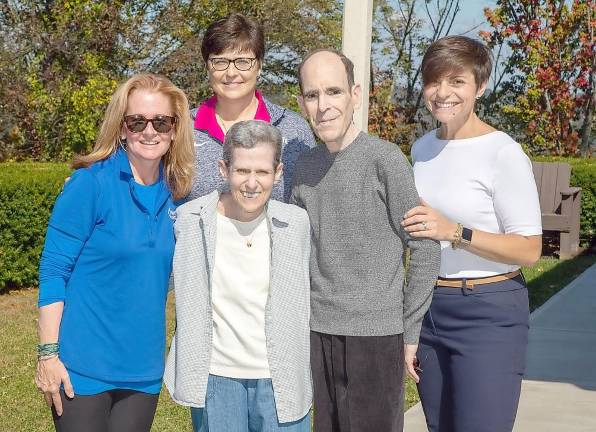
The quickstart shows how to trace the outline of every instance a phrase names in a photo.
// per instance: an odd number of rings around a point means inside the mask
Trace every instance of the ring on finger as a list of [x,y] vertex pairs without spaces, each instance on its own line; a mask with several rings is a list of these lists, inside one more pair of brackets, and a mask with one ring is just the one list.
[[422,221],[421,224],[424,231],[428,230],[427,229],[427,225],[426,221]]

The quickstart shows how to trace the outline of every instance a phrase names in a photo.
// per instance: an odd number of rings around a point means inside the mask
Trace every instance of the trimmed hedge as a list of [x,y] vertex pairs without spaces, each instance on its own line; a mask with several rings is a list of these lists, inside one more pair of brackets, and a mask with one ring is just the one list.
[[48,221],[54,201],[70,171],[66,164],[48,163],[1,163],[0,168],[0,292],[13,289],[36,286],[38,277],[38,264],[43,245]]
[[[46,227],[56,197],[60,191],[64,181],[71,171],[66,164],[48,163],[1,163],[0,168],[0,292],[4,291],[37,285],[39,259],[43,245]],[[595,241],[596,225],[596,159],[546,158],[535,158],[540,161],[560,161],[569,162],[572,166],[572,185],[582,187],[581,237],[583,246],[593,245]]]

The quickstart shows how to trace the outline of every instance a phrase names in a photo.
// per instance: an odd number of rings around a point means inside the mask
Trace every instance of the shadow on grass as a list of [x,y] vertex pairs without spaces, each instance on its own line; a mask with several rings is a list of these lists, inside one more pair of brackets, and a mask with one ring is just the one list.
[[540,268],[534,268],[524,269],[524,275],[526,275],[529,293],[530,309],[532,311],[544,304],[547,300],[567,285],[580,274],[596,262],[596,254],[594,250],[588,250],[571,259],[565,260],[559,260],[553,257],[547,263],[549,268],[540,273]]

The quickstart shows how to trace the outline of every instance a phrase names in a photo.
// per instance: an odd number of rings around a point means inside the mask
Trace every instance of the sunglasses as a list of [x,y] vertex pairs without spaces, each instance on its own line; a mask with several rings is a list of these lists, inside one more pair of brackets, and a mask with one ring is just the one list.
[[221,57],[216,57],[208,59],[213,69],[217,71],[223,71],[227,69],[232,62],[236,69],[240,71],[246,71],[250,70],[253,66],[256,58],[241,58],[229,59]]
[[124,116],[124,122],[129,131],[135,133],[143,132],[147,126],[150,121],[153,128],[157,133],[167,133],[171,131],[176,122],[176,117],[163,115],[159,115],[153,118],[149,119],[143,116],[144,115],[132,115]]

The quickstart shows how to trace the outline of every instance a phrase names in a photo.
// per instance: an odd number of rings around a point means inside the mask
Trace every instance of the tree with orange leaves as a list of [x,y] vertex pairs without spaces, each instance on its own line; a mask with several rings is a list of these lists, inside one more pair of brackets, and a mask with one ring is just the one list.
[[527,145],[530,152],[537,154],[570,155],[594,153],[596,145],[594,137],[594,111],[596,103],[596,85],[595,78],[596,54],[594,29],[596,25],[596,0],[498,0],[496,9],[485,8],[485,15],[493,30],[479,33],[491,46],[502,48],[507,45],[511,52],[499,77],[504,79],[501,86],[484,102],[488,105],[497,102],[510,127],[521,128],[521,141]]

